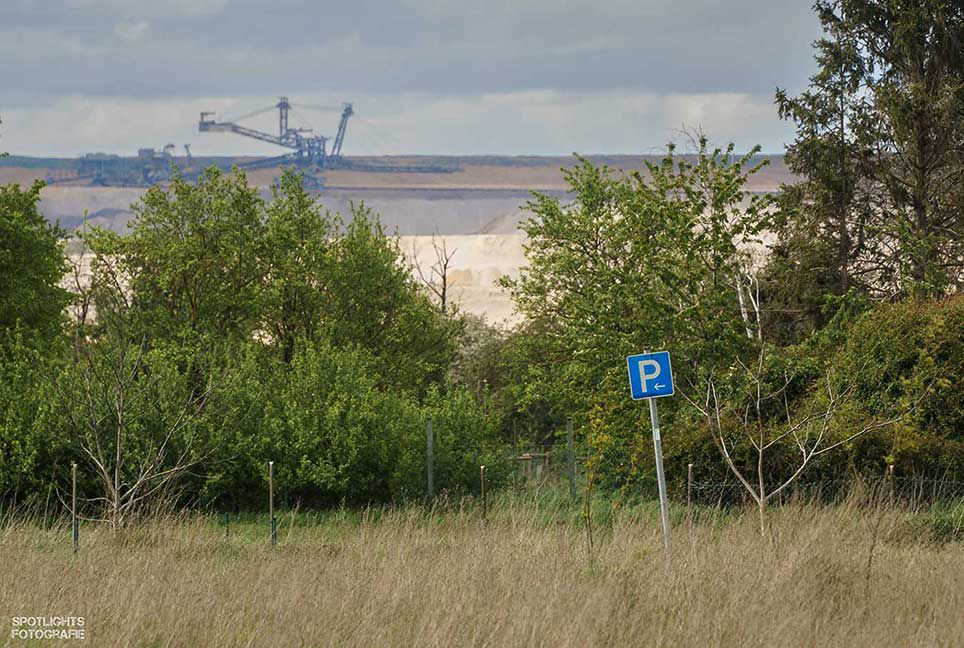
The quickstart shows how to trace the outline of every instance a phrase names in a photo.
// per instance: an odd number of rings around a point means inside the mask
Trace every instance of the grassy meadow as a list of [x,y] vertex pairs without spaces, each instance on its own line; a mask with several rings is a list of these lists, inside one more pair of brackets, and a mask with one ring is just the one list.
[[504,493],[491,502],[486,521],[472,499],[434,506],[278,514],[278,547],[269,547],[267,517],[231,516],[227,530],[220,515],[189,514],[152,517],[116,534],[103,525],[82,525],[80,553],[72,555],[68,523],[44,525],[39,519],[7,514],[0,530],[0,628],[5,644],[24,645],[10,638],[11,617],[18,615],[85,616],[88,646],[961,646],[964,639],[964,506],[943,505],[926,509],[874,504],[856,496],[834,506],[795,502],[769,511],[767,537],[760,537],[756,510],[697,509],[690,521],[684,508],[673,509],[674,543],[669,557],[662,549],[657,506],[649,501],[615,507],[605,500],[594,501],[592,554],[581,508],[556,491]]

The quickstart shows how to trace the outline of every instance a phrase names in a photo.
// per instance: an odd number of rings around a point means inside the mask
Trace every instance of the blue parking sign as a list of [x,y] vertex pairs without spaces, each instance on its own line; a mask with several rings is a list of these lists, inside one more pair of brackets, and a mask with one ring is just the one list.
[[628,356],[627,361],[630,382],[631,398],[635,400],[671,396],[674,392],[674,386],[669,351],[639,354]]

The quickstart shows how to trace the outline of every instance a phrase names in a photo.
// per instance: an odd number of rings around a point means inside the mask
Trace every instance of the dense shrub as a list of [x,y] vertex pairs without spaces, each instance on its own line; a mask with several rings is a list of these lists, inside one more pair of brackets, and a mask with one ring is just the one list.
[[26,342],[19,331],[14,331],[0,343],[0,498],[16,501],[46,497],[52,494],[52,489],[66,485],[64,478],[69,472],[69,443],[59,424],[63,420],[60,411],[56,377],[61,369],[53,355]]
[[224,431],[214,436],[206,481],[199,489],[202,499],[231,507],[262,506],[266,497],[268,461],[275,461],[276,492],[283,501],[313,506],[397,501],[424,497],[426,486],[426,417],[432,416],[435,435],[434,476],[437,491],[470,492],[477,490],[479,463],[487,463],[495,482],[506,475],[504,453],[493,440],[493,423],[474,398],[462,389],[430,390],[421,405],[414,393],[381,385],[378,360],[365,350],[340,348],[323,343],[299,343],[289,365],[263,349],[249,348],[234,369],[224,395],[225,405],[220,414],[233,420],[235,425],[210,426]]
[[[904,415],[901,421],[886,434],[864,442],[888,451],[874,458],[880,468],[885,462],[894,463],[897,474],[964,479],[964,294],[940,300],[914,300],[878,306],[858,318],[848,330],[837,360],[841,373],[851,378],[857,388],[857,400],[865,417],[891,413]],[[870,448],[851,448],[850,462],[861,463],[861,451]]]

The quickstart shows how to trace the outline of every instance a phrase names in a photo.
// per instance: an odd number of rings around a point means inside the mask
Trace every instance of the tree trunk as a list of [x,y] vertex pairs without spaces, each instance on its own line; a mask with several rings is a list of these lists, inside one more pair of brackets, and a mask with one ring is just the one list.
[[762,449],[764,445],[761,432],[760,444],[758,452],[757,473],[758,471],[758,505],[760,528],[761,536],[765,536],[765,518],[766,496],[763,466],[763,453]]
[[761,496],[758,500],[758,505],[759,521],[761,537],[765,535],[765,517],[766,499]]
[[117,410],[117,422],[115,436],[115,451],[114,474],[113,497],[113,509],[111,517],[111,524],[112,532],[116,533],[119,524],[120,508],[120,476],[122,451],[121,444],[125,405],[124,400],[125,393],[122,386],[118,395]]

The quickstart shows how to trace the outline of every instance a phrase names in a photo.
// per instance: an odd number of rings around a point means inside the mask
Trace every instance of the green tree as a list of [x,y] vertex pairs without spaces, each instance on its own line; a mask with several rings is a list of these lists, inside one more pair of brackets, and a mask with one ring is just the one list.
[[[788,150],[788,164],[804,181],[785,191],[782,214],[777,220],[784,252],[775,259],[785,270],[776,272],[778,279],[798,278],[783,289],[784,295],[803,292],[811,296],[804,305],[812,313],[820,292],[841,296],[853,287],[884,296],[922,294],[937,295],[961,286],[964,277],[964,152],[964,6],[948,0],[926,0],[915,3],[874,0],[820,0],[814,5],[827,37],[816,42],[818,70],[809,89],[796,98],[777,91],[780,114],[798,124],[797,138]],[[811,283],[801,292],[801,281]]]
[[332,286],[329,277],[334,260],[333,256],[334,242],[338,221],[322,209],[304,188],[300,178],[292,172],[286,172],[273,190],[273,199],[268,206],[262,262],[265,275],[260,308],[263,328],[280,349],[285,362],[290,362],[298,339],[317,340],[324,334],[326,306],[331,299],[331,292],[339,287]]
[[69,300],[69,294],[59,284],[66,272],[63,248],[63,234],[59,227],[48,223],[38,209],[42,182],[38,182],[26,191],[15,185],[0,187],[0,332],[8,334],[19,326],[49,342],[62,333],[64,322],[64,309]]
[[386,234],[376,215],[363,205],[353,205],[346,224],[341,216],[328,213],[306,192],[298,175],[288,171],[274,189],[273,199],[266,207],[265,237],[261,249],[263,287],[260,304],[261,325],[288,362],[298,341],[303,339],[313,343],[324,341],[338,347],[365,349],[379,361],[379,377],[396,387],[422,389],[430,382],[441,381],[454,352],[455,338],[459,329],[459,321],[434,307],[414,279],[396,238]]
[[734,160],[733,148],[710,150],[702,138],[695,159],[676,156],[672,148],[661,162],[647,164],[647,174],[617,175],[584,161],[565,175],[575,199],[568,203],[540,194],[529,206],[535,216],[521,225],[529,239],[525,248],[528,264],[518,281],[506,281],[520,310],[541,333],[540,360],[546,380],[538,388],[549,395],[560,414],[575,414],[595,428],[594,438],[624,446],[613,452],[614,461],[630,462],[637,452],[631,448],[631,432],[642,419],[642,408],[632,407],[626,394],[625,356],[652,347],[675,352],[677,381],[698,382],[699,376],[730,363],[751,343],[747,333],[756,317],[746,306],[749,260],[743,246],[753,243],[767,199],[747,193],[746,177],[760,167],[753,164],[754,151]]
[[422,390],[430,383],[438,383],[443,380],[455,349],[455,339],[460,327],[459,321],[436,309],[416,282],[395,237],[387,236],[378,220],[370,210],[361,205],[352,207],[351,219],[333,242],[331,263],[326,284],[329,294],[324,313],[325,335],[335,346],[357,346],[367,349],[379,362],[382,376],[389,384]]
[[[64,430],[73,441],[84,466],[96,485],[97,496],[90,499],[114,530],[125,524],[136,511],[155,502],[159,496],[174,494],[189,469],[200,464],[210,446],[205,437],[206,423],[230,424],[225,417],[212,415],[211,404],[224,379],[209,371],[195,371],[198,360],[195,353],[184,353],[184,347],[162,340],[150,344],[132,331],[132,310],[103,317],[93,334],[80,327],[73,348],[72,360],[58,378],[57,388],[65,419]],[[206,382],[198,387],[198,375],[203,375]]]
[[[181,339],[193,345],[228,339],[247,340],[258,326],[257,301],[263,275],[260,260],[264,237],[263,203],[256,189],[250,188],[242,172],[228,178],[212,167],[195,185],[177,176],[168,188],[153,186],[135,206],[129,234],[124,235],[96,229],[89,238],[98,259],[97,279],[104,290],[113,290],[113,303],[129,305],[132,317],[132,334],[162,339]],[[106,304],[98,304],[99,317]]]
[[0,499],[20,501],[52,495],[68,473],[69,458],[74,456],[67,438],[63,433],[63,418],[57,393],[58,379],[62,372],[64,345],[55,340],[42,345],[37,344],[35,339],[27,339],[22,330],[4,335],[0,343]]

